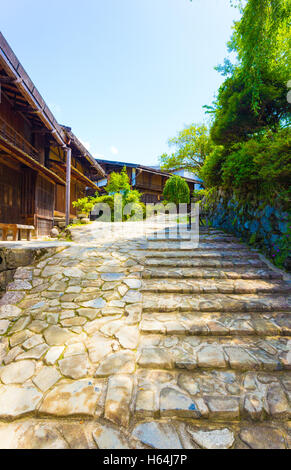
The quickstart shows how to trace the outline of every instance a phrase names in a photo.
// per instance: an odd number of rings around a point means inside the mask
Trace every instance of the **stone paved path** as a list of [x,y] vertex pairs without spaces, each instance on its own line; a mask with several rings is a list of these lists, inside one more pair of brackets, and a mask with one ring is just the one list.
[[270,267],[256,253],[229,235],[216,231],[202,231],[198,248],[181,246],[179,236],[170,239],[154,238],[157,227],[153,222],[147,238],[140,234],[138,224],[116,224],[112,230],[109,225],[97,223],[74,231],[74,244],[32,266],[18,269],[14,279],[0,303],[0,448],[156,448],[160,449],[201,448],[291,448],[291,352],[290,281],[284,280],[281,272]]

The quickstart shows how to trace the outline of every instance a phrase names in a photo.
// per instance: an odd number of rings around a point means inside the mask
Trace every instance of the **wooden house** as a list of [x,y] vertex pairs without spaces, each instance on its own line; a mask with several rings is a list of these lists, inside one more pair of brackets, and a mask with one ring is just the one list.
[[[172,175],[172,173],[165,172],[157,168],[129,163],[98,159],[97,161],[108,176],[112,172],[120,172],[125,165],[130,181],[130,183],[133,189],[136,189],[143,194],[142,199],[143,203],[157,203],[163,199],[163,190],[166,182]],[[197,185],[202,183],[199,181],[192,178],[184,177],[189,187],[191,194]],[[100,178],[97,183],[102,192],[102,190],[107,183],[107,178]]]
[[106,175],[103,170],[79,141],[69,128],[59,125],[38,91],[1,33],[0,34],[0,224],[11,224],[34,225],[36,236],[43,236],[49,233],[55,222],[55,217],[65,218],[66,212],[69,218],[75,217],[75,211],[70,202],[84,195],[88,187],[98,190],[93,180]]

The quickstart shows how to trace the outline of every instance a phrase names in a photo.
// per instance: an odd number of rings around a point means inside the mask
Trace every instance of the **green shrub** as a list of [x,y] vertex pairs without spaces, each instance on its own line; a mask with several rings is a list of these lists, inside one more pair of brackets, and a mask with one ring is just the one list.
[[270,131],[259,137],[254,138],[240,145],[239,150],[230,154],[223,165],[222,170],[222,176],[223,186],[227,188],[233,188],[241,192],[245,192],[255,190],[257,194],[271,192],[280,188],[288,188],[291,175],[291,128],[274,133]]
[[95,198],[89,197],[84,197],[72,203],[73,207],[77,209],[80,212],[88,215],[92,210],[95,204]]
[[216,187],[220,186],[222,181],[221,173],[222,171],[222,166],[225,160],[225,156],[223,147],[216,147],[213,152],[206,157],[205,162],[199,173],[200,178],[202,179],[204,183],[207,188]]
[[193,200],[195,202],[200,202],[205,196],[207,192],[208,191],[201,189],[203,190],[194,190],[192,194]]
[[202,178],[207,189],[221,187],[227,191],[233,192],[242,200],[249,196],[253,198],[263,196],[267,202],[275,195],[281,194],[287,201],[290,197],[291,161],[291,128],[285,128],[274,132],[269,130],[245,142],[234,145],[231,150],[226,151],[223,147],[216,148],[206,159],[205,163],[198,175]]
[[167,181],[164,188],[163,195],[166,201],[177,204],[184,203],[190,203],[190,190],[188,185],[186,181],[181,177],[177,175],[172,175]]

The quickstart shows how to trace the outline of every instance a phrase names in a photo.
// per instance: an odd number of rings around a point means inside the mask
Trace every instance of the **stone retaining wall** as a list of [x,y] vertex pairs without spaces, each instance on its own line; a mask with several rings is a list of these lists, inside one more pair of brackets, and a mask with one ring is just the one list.
[[274,200],[272,204],[267,204],[263,201],[255,201],[244,203],[239,202],[234,195],[228,195],[221,190],[212,193],[208,200],[204,200],[201,205],[203,212],[207,213],[207,218],[213,227],[222,229],[234,234],[255,247],[260,249],[270,258],[276,263],[277,259],[281,256],[285,258],[282,264],[289,272],[291,269],[291,259],[288,255],[288,239],[289,241],[289,254],[290,252],[290,236],[291,214],[286,211],[279,200]]
[[57,249],[49,247],[50,248],[33,248],[29,247],[23,248],[10,248],[4,247],[0,249],[0,298],[5,291],[7,284],[13,280],[15,272],[17,268],[30,265],[44,256],[48,255],[50,256],[56,253]]

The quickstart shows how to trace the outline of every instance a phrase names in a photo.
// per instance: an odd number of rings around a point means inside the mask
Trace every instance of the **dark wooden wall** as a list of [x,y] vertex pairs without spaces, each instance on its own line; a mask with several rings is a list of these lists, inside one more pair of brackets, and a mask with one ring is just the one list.
[[[76,180],[72,180],[71,185],[71,203],[70,214],[76,216],[78,211],[73,207],[72,202],[76,201],[80,198],[85,197],[86,193],[86,186]],[[56,185],[55,192],[55,211],[62,214],[65,214],[65,187],[60,185]]]
[[49,181],[39,175],[38,176],[36,182],[35,200],[36,212],[36,222],[38,235],[40,236],[48,234],[53,226],[54,211],[55,197],[55,185]]
[[20,223],[24,221],[21,214],[21,181],[22,177],[21,172],[15,169],[5,165],[0,162],[0,222],[7,223]]

